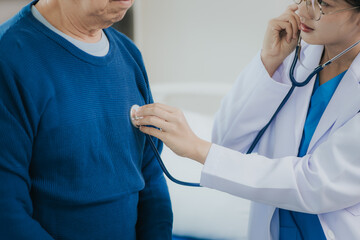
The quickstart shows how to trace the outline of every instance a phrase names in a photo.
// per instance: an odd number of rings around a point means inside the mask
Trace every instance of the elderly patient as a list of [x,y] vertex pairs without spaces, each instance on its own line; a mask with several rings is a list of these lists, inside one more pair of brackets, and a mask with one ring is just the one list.
[[[128,38],[108,26],[122,19],[135,0],[41,0],[32,2],[6,23],[0,26],[0,239],[22,240],[27,239],[41,240],[56,239],[86,240],[93,239],[171,239],[172,213],[168,190],[162,173],[142,133],[130,125],[129,110],[134,103],[141,105],[153,102],[146,73],[140,52]],[[157,147],[161,150],[162,144],[156,141]]]

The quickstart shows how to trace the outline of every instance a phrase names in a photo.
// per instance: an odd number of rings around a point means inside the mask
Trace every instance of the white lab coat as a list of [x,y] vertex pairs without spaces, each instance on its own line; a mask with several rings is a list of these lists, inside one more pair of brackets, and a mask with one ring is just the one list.
[[[282,64],[271,79],[260,60],[260,53],[242,73],[231,91],[223,100],[221,108],[217,114],[213,131],[213,143],[201,174],[201,185],[229,193],[253,201],[250,214],[249,239],[254,240],[279,239],[279,219],[278,208],[314,214],[318,214],[322,226],[327,239],[336,239],[345,240],[360,239],[360,116],[358,112],[360,108],[360,55],[358,55],[338,86],[322,117],[310,143],[307,155],[301,158],[296,157],[298,152],[315,78],[306,86],[295,89],[292,96],[265,133],[251,155],[245,154],[258,132],[267,123],[290,88],[289,70],[294,54],[293,52]],[[318,64],[323,50],[323,46],[307,45],[304,41],[301,56],[303,64],[311,69],[298,65],[295,72],[295,79],[302,82]]]

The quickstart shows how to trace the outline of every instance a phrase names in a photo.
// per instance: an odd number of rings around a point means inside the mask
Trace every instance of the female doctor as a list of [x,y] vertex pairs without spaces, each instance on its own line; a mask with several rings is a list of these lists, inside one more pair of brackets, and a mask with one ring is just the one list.
[[[347,52],[312,77],[311,73],[320,64],[324,64],[360,39],[360,0],[310,0],[304,1],[298,0],[295,4],[288,7],[284,14],[270,21],[265,36],[262,50],[242,73],[231,91],[224,99],[215,121],[212,143],[199,139],[190,129],[181,111],[172,107],[161,104],[152,104],[141,107],[136,113],[136,123],[142,132],[159,138],[176,153],[204,164],[201,177],[201,185],[229,193],[253,201],[250,218],[249,239],[261,240],[276,239],[286,240],[305,239],[360,239],[360,113],[360,44],[354,46]],[[304,86],[296,86],[287,102],[274,118],[256,145],[252,154],[246,154],[259,132],[271,119],[281,103],[292,87],[291,77],[300,83],[309,78],[310,82]],[[302,39],[302,47],[299,56],[295,56],[299,34]],[[289,74],[294,57],[299,60],[294,71]],[[158,128],[145,127],[150,124]]]

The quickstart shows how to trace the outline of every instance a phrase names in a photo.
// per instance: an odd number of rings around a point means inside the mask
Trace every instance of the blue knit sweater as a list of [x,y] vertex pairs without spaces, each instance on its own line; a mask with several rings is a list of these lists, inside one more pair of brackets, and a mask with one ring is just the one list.
[[[73,240],[108,239],[171,239],[172,221],[172,213],[168,190],[163,175],[143,134],[131,125],[129,118],[129,110],[133,104],[142,104],[153,102],[141,54],[131,41],[111,28],[104,30],[110,42],[110,52],[104,57],[96,57],[83,52],[36,20],[29,9],[34,2],[27,6],[11,20],[0,26],[0,240],[26,240],[69,239]],[[156,142],[160,151],[162,147],[161,142]]]

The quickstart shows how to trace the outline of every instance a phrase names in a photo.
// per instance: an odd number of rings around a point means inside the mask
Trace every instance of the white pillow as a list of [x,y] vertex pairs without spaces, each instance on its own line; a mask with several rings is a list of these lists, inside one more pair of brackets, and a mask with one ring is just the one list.
[[[167,179],[171,198],[174,215],[174,234],[182,236],[211,239],[234,239],[241,240],[246,239],[249,213],[249,201],[218,191],[206,188],[186,187],[178,185]],[[199,182],[202,168],[202,165],[194,161],[177,156],[168,148],[164,146],[162,157],[169,172],[176,178],[183,181]],[[192,130],[201,138],[210,141],[213,122],[212,117],[187,111],[184,113]]]

